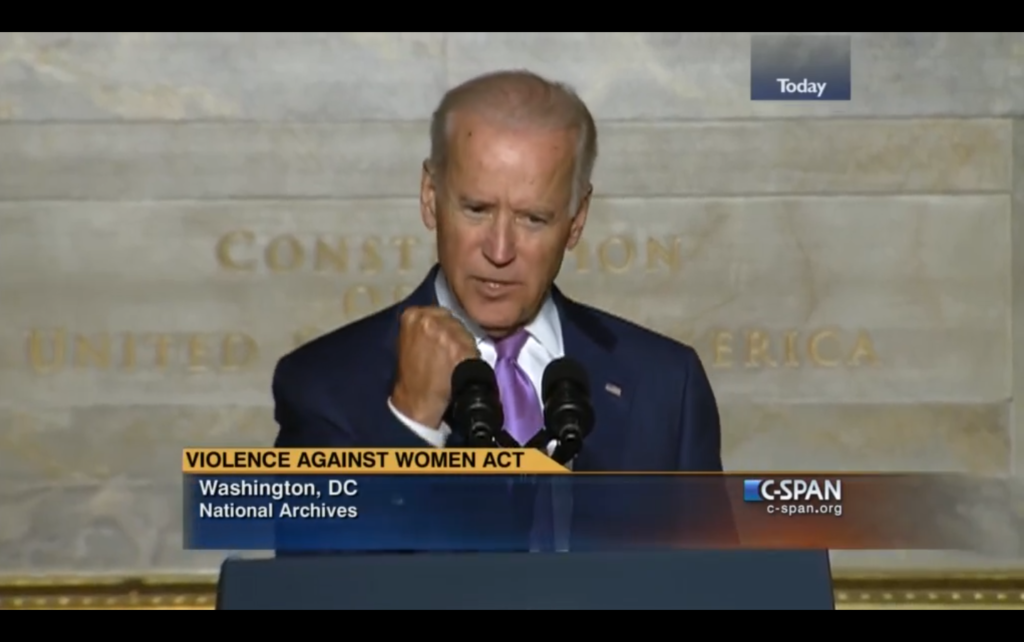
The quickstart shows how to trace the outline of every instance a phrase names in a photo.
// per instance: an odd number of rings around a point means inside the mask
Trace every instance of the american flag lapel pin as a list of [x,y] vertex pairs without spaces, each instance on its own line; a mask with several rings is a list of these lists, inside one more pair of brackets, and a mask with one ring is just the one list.
[[608,382],[605,386],[605,390],[609,393],[617,397],[621,397],[622,391],[620,387],[616,385]]

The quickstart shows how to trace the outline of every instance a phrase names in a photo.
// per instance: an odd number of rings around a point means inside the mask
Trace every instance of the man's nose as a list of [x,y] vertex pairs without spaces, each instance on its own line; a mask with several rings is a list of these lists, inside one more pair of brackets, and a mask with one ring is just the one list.
[[488,231],[486,240],[484,244],[484,254],[489,261],[496,265],[505,265],[509,263],[515,258],[516,252],[515,246],[516,242],[515,230],[510,217],[506,216],[497,216],[492,219],[492,223]]

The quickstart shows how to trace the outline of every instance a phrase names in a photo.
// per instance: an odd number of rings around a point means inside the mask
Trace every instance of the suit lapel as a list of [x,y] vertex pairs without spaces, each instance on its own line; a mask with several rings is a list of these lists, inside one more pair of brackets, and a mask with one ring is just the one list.
[[594,430],[585,442],[583,450],[574,462],[574,471],[616,470],[625,453],[630,404],[633,397],[633,377],[624,362],[616,353],[617,338],[598,317],[587,308],[568,299],[557,288],[553,288],[553,297],[559,312],[566,357],[577,360],[587,371],[590,379],[591,399],[596,417]]

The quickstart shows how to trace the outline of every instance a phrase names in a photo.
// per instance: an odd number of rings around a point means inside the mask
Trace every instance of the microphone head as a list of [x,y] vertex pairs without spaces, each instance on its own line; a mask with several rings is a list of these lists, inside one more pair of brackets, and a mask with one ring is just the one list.
[[451,380],[451,388],[453,397],[458,395],[470,386],[480,386],[490,390],[497,390],[497,383],[495,373],[492,367],[485,361],[478,358],[464,360],[458,364],[453,372]]
[[489,364],[480,358],[464,360],[454,369],[451,382],[451,401],[449,408],[450,424],[453,430],[468,439],[470,447],[493,447],[494,432],[500,431],[504,423],[504,416],[499,395],[495,372]]
[[590,388],[589,377],[581,364],[569,358],[562,358],[551,362],[544,372],[542,384],[545,426],[554,434],[560,446],[556,451],[565,451],[560,454],[571,458],[580,452],[583,441],[593,429],[595,421],[594,413],[590,400]]
[[545,370],[542,379],[542,396],[546,402],[559,384],[568,383],[581,390],[585,398],[589,398],[590,385],[588,376],[583,366],[571,358],[565,357],[552,361]]

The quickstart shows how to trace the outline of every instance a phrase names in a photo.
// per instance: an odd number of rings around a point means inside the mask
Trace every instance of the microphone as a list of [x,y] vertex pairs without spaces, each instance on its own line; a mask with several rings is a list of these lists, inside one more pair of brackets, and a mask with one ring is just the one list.
[[542,390],[545,426],[550,436],[557,444],[552,458],[563,464],[573,459],[582,450],[583,442],[593,429],[594,423],[594,414],[590,399],[589,388],[589,378],[583,367],[577,362],[569,358],[560,358],[550,363],[545,370],[542,380]]
[[450,408],[453,428],[466,438],[469,447],[480,448],[495,448],[495,437],[504,425],[504,417],[494,370],[484,361],[478,358],[464,360],[454,369],[451,380],[452,400]]

